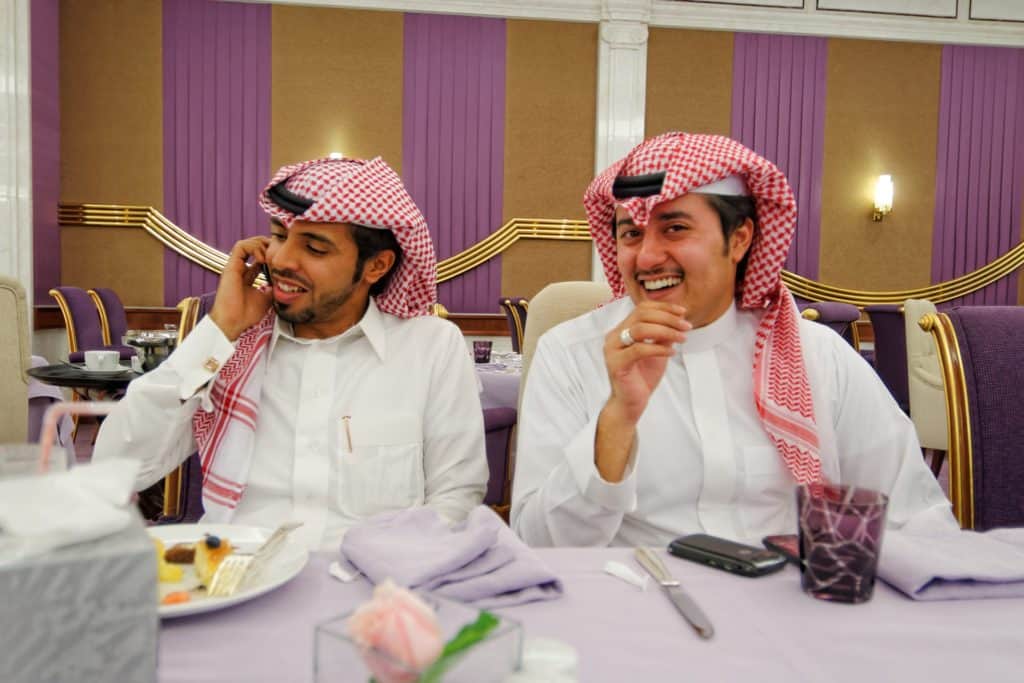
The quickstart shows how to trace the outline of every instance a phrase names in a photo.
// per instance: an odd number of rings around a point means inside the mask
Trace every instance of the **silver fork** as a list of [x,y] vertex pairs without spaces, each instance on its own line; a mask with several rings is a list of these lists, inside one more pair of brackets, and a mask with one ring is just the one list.
[[229,597],[237,591],[248,576],[255,575],[264,568],[267,563],[285,542],[289,533],[300,526],[303,522],[294,521],[284,523],[278,527],[253,555],[232,554],[223,561],[217,569],[211,581],[207,592],[210,597]]

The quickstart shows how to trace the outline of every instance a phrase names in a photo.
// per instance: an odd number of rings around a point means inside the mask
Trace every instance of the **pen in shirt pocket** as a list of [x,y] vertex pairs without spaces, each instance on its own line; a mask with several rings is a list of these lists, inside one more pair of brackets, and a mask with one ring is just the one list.
[[347,415],[341,417],[344,428],[347,445],[347,452],[352,454],[353,450],[350,427],[350,423],[351,417]]

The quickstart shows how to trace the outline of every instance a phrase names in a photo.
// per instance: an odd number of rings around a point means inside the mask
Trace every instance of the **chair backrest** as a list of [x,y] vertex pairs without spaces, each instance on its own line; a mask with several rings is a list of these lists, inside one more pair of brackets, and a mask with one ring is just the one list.
[[591,311],[610,300],[612,296],[611,290],[606,283],[591,281],[566,281],[552,283],[543,288],[531,301],[530,321],[525,331],[522,352],[522,371],[520,385],[520,402],[522,396],[532,356],[541,335],[554,325]]
[[120,345],[127,330],[127,317],[123,303],[115,291],[108,288],[97,288],[88,290],[88,293],[93,300],[101,319],[101,327],[105,345]]
[[876,371],[896,401],[904,412],[909,412],[908,365],[907,361],[906,334],[903,306],[894,304],[867,305],[865,309],[870,319],[874,335],[874,363]]
[[490,473],[484,503],[491,506],[507,520],[511,493],[511,474],[513,467],[511,448],[512,431],[517,421],[517,412],[514,408],[504,407],[484,409],[485,439],[486,452]]
[[923,325],[934,335],[946,390],[949,430],[948,454],[950,469],[950,496],[955,514],[962,527],[983,530],[996,527],[1024,525],[1024,459],[1021,455],[1021,445],[1024,441],[1024,411],[1020,410],[1020,389],[1024,381],[1024,306],[959,306],[946,312],[926,315]]
[[513,351],[520,353],[522,348],[522,344],[527,318],[529,303],[527,299],[520,297],[503,297],[499,299],[499,304],[506,316],[509,325],[512,347]]
[[445,319],[449,318],[449,312],[444,305],[439,302],[435,302],[431,307],[431,314],[438,317]]
[[29,345],[29,324],[25,290],[19,282],[11,278],[0,276],[0,320],[5,321],[0,327],[0,383],[3,387],[0,396],[0,443],[23,443],[27,440],[28,426],[28,378],[26,371],[31,365],[31,355]]
[[908,374],[908,400],[911,418],[914,423],[921,447],[943,451],[947,450],[948,442],[946,403],[943,380],[935,344],[930,334],[921,328],[920,322],[925,315],[936,313],[936,306],[931,301],[911,299],[904,302],[905,337]]
[[96,306],[88,293],[79,287],[62,286],[49,290],[49,294],[55,299],[61,311],[67,332],[69,352],[81,351],[105,347],[100,316]]
[[815,302],[806,305],[801,314],[804,318],[827,325],[843,337],[854,349],[859,351],[859,338],[855,322],[860,319],[860,312],[858,308],[851,304],[836,302]]

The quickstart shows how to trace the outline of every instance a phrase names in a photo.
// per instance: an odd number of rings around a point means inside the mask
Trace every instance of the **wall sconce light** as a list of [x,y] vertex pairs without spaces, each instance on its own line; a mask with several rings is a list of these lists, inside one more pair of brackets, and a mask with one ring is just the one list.
[[340,160],[344,158],[344,155],[340,152],[335,151],[328,154],[328,159],[335,160]]
[[872,221],[881,221],[892,209],[893,203],[894,187],[891,175],[885,174],[879,176],[876,182],[874,193],[874,205],[872,215]]

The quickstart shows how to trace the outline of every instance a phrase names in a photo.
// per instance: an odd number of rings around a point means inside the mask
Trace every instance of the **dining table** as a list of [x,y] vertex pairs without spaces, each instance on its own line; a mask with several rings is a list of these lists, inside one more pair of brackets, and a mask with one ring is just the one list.
[[521,369],[521,354],[512,352],[500,354],[492,354],[490,362],[474,364],[479,385],[481,405],[483,409],[506,407],[517,409],[520,389]]
[[[610,559],[639,569],[629,548],[547,548],[534,551],[563,580],[564,594],[557,599],[495,610],[498,615],[521,623],[525,639],[556,639],[574,650],[578,658],[576,676],[580,682],[712,681],[774,682],[825,681],[860,683],[867,681],[1020,681],[1024,654],[1024,599],[914,601],[880,581],[870,602],[854,605],[812,599],[801,590],[799,571],[792,565],[774,574],[750,579],[660,553],[669,570],[703,609],[715,627],[712,639],[699,638],[656,584],[643,589],[608,574],[603,568]],[[342,615],[369,598],[373,587],[364,579],[342,584],[327,572],[333,553],[315,553],[296,578],[269,593],[230,608],[162,621],[159,636],[158,680],[165,682],[232,681],[314,681],[314,640],[316,626]]]

